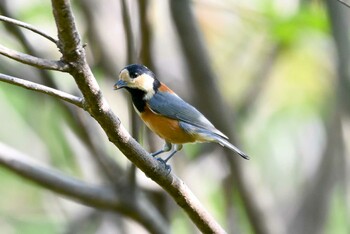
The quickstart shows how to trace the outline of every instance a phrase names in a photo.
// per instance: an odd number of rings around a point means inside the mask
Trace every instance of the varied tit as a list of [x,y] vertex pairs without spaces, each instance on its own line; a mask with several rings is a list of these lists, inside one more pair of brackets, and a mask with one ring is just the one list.
[[169,88],[155,77],[154,73],[145,66],[138,64],[131,64],[122,69],[119,75],[119,80],[114,86],[114,90],[125,88],[131,95],[134,107],[141,118],[148,127],[159,136],[165,140],[165,144],[162,149],[151,154],[153,157],[165,152],[171,151],[164,161],[165,163],[177,152],[182,149],[182,144],[194,142],[215,142],[232,150],[244,158],[249,160],[249,157],[232,144],[228,142],[228,137],[214,127],[212,123],[202,114],[195,108],[186,102],[177,95]]

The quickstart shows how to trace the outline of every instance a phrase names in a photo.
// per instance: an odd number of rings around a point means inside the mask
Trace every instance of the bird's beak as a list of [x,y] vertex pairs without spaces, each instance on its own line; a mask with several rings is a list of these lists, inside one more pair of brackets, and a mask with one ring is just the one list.
[[114,88],[114,90],[117,90],[123,88],[127,86],[127,82],[126,82],[123,80],[119,80],[117,81],[119,82],[115,83]]

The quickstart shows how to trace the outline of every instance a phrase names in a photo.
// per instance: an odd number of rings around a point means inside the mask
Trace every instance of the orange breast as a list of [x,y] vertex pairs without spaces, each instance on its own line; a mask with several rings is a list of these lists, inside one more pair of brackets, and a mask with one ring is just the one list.
[[146,106],[145,111],[139,114],[141,118],[150,129],[162,138],[171,143],[179,144],[192,142],[196,141],[194,136],[187,133],[179,126],[179,122],[176,120],[171,119],[154,113]]

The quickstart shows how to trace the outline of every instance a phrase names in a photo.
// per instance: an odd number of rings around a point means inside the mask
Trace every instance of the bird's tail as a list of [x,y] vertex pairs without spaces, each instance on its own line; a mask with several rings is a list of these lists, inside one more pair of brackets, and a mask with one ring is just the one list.
[[213,127],[211,128],[213,129],[206,129],[181,121],[180,120],[180,125],[183,129],[189,133],[194,135],[197,137],[197,141],[202,142],[214,142],[218,143],[223,146],[226,147],[235,152],[245,159],[249,160],[249,156],[247,155],[229,142],[227,137],[222,133]]
[[213,137],[214,142],[216,142],[225,147],[226,147],[235,152],[245,159],[249,160],[250,159],[248,155],[243,152],[236,147],[225,139],[220,136],[216,135],[214,136]]

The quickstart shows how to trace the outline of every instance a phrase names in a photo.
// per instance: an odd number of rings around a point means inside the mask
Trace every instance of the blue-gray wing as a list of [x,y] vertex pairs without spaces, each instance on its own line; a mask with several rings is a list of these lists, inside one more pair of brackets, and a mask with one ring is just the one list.
[[178,96],[172,93],[166,92],[156,92],[148,102],[149,106],[153,112],[170,118],[179,120],[192,125],[201,129],[208,130],[224,138],[228,138],[223,133],[216,129],[210,121],[202,114],[195,108],[186,102]]

